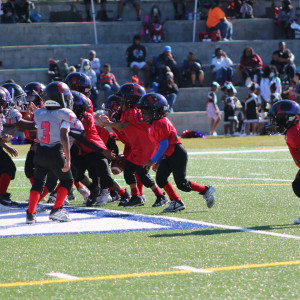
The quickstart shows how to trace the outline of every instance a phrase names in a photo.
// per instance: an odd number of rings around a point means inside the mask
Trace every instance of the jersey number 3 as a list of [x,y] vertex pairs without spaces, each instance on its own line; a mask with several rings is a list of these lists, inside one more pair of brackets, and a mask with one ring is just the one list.
[[46,122],[42,122],[41,127],[42,130],[43,128],[43,137],[41,138],[41,142],[45,144],[49,144],[50,138],[49,131],[50,133],[50,124],[47,120]]

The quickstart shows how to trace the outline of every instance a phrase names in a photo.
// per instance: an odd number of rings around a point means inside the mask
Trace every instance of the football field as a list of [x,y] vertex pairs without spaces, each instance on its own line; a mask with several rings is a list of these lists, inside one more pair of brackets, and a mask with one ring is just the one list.
[[[73,221],[69,223],[56,223],[48,219],[49,211],[37,214],[37,224],[25,225],[25,207],[11,209],[8,213],[0,213],[0,262],[1,266],[0,283],[0,299],[271,299],[300,299],[300,226],[292,224],[300,215],[300,199],[294,195],[291,184],[298,170],[289,153],[282,136],[264,137],[188,139],[183,142],[189,153],[188,178],[198,183],[216,186],[216,204],[209,210],[200,194],[178,192],[187,209],[176,213],[162,214],[163,208],[151,208],[155,200],[153,193],[145,189],[146,202],[144,207],[129,208],[119,207],[117,203],[110,203],[100,208],[84,208],[82,196],[76,191],[76,200],[72,201],[69,211]],[[28,146],[17,146],[20,155],[15,161],[18,170],[9,190],[14,201],[23,202],[28,198],[30,185],[23,172],[24,160]],[[123,173],[115,177],[121,185],[125,187]]]

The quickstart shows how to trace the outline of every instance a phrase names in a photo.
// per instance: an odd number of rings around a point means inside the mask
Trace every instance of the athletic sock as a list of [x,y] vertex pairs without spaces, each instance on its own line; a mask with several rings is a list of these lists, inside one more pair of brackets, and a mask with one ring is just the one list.
[[143,192],[143,188],[144,186],[141,181],[138,175],[135,173],[135,175],[137,182],[137,186],[140,193],[141,195],[145,194]]
[[56,200],[54,204],[53,209],[57,209],[63,206],[65,200],[68,194],[68,190],[64,187],[60,186],[59,187],[57,190],[57,195]]
[[168,182],[163,188],[168,195],[171,200],[181,201],[178,195],[170,182]]
[[0,176],[0,195],[4,195],[6,193],[11,180],[11,176],[7,174],[6,175],[5,173]]
[[80,182],[74,181],[74,184],[77,190],[78,190],[78,188],[83,186]]
[[32,177],[30,178],[29,179],[29,180],[32,186],[33,184],[33,177]]
[[139,196],[140,195],[139,190],[137,187],[135,188],[131,188],[131,192],[132,196]]
[[44,199],[44,198],[49,192],[48,188],[45,186],[39,200],[39,202]]
[[155,196],[163,195],[163,192],[159,189],[161,188],[157,187],[152,190],[154,192]]
[[39,201],[40,197],[40,193],[37,191],[32,190],[31,189],[29,198],[28,213],[34,214],[35,212],[36,214],[36,208],[37,204]]
[[200,194],[204,194],[207,188],[205,188],[207,187],[196,183],[192,181],[190,181],[192,187],[192,191],[196,191],[200,193]]
[[126,192],[126,190],[122,188],[121,189],[118,193],[120,196],[124,195]]

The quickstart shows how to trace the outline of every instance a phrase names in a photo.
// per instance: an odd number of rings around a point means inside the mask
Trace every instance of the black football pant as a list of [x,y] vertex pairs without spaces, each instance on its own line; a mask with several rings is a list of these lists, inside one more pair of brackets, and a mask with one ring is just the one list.
[[191,184],[186,178],[186,170],[188,159],[187,153],[185,149],[181,144],[177,144],[174,151],[172,155],[162,160],[158,168],[156,175],[156,181],[159,187],[162,188],[167,185],[170,174],[173,173],[174,180],[178,189],[189,193],[192,189]]
[[152,179],[148,173],[148,170],[142,166],[137,165],[127,160],[126,161],[124,167],[124,178],[127,184],[129,185],[134,184],[136,183],[136,179],[135,174],[136,173],[140,179],[140,180],[145,187],[149,188],[155,185],[155,181]]
[[295,179],[292,184],[292,187],[294,192],[296,196],[300,198],[300,169],[296,175]]
[[0,175],[4,174],[8,174],[11,178],[12,180],[15,178],[16,168],[14,163],[11,157],[4,151],[2,147],[0,147]]
[[64,168],[65,160],[63,152],[63,148],[61,144],[59,144],[53,147],[42,146],[38,145],[34,158],[35,167],[34,172],[34,182],[31,190],[37,191],[41,194],[45,185],[48,173],[52,172],[55,177],[60,181],[61,186],[66,188],[69,192],[73,184],[73,179],[72,175],[71,170],[64,172],[60,169]]

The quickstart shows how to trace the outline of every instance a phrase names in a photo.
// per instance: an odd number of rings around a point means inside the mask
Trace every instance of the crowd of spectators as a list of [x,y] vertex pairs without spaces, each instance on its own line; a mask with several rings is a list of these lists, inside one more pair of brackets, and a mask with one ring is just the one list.
[[34,5],[33,2],[26,0],[7,0],[6,2],[1,4],[1,0],[0,3],[0,7],[2,11],[1,22],[2,23],[31,23],[30,16],[30,12],[33,7],[34,9]]

